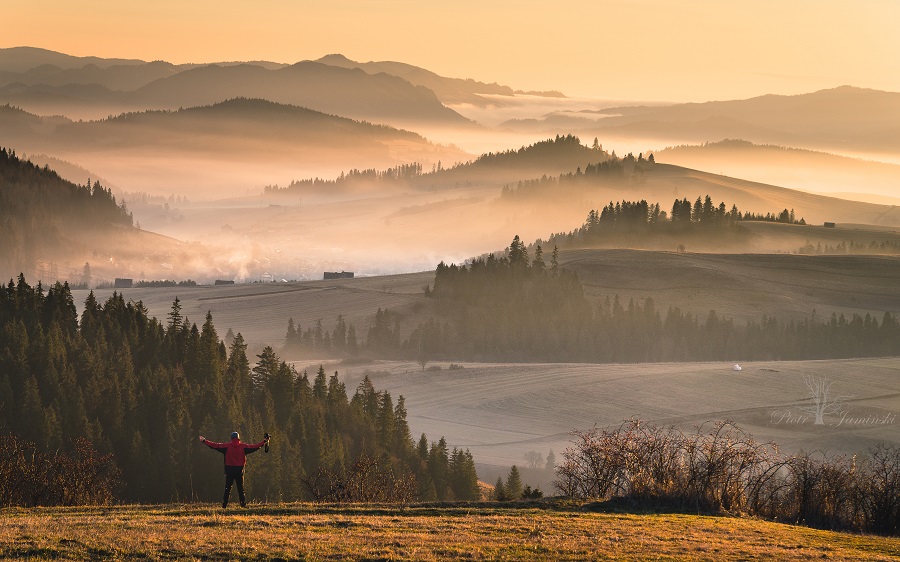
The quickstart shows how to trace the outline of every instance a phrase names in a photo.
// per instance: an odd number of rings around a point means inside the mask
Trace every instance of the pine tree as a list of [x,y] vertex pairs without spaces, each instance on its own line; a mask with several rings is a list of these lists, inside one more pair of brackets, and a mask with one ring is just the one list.
[[181,329],[184,319],[181,313],[182,307],[180,303],[180,299],[176,296],[175,300],[173,301],[171,310],[168,315],[169,321],[169,329],[176,332]]
[[520,499],[522,495],[522,489],[523,491],[522,483],[519,471],[516,465],[512,465],[505,484],[505,491],[510,500],[514,501]]
[[543,253],[542,250],[541,245],[537,244],[535,248],[535,252],[534,257],[532,264],[532,269],[539,272],[543,272],[545,268],[545,264],[542,257]]
[[494,501],[509,501],[509,497],[506,492],[506,488],[503,481],[502,477],[498,477],[494,487],[493,496]]
[[555,470],[556,466],[555,455],[551,448],[548,453],[546,459],[545,470]]

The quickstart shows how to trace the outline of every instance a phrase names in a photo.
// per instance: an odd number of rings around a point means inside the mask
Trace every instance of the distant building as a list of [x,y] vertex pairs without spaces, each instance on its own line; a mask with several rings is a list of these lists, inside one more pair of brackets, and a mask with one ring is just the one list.
[[133,279],[129,278],[115,278],[114,283],[114,288],[132,288],[133,284]]
[[214,285],[232,285],[235,283],[234,280],[221,280],[217,279],[216,281],[215,279]]
[[342,271],[340,272],[324,272],[324,280],[335,279],[350,279],[354,278],[354,272],[349,272]]
[[827,228],[835,228],[835,223],[833,222],[824,222],[824,227]]

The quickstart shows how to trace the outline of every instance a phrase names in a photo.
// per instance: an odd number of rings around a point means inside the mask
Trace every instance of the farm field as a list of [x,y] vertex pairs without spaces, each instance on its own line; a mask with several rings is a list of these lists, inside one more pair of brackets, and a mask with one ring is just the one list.
[[880,321],[885,311],[900,312],[900,257],[863,255],[721,254],[660,252],[625,250],[573,250],[560,253],[560,265],[576,272],[589,297],[604,298],[619,295],[625,305],[630,298],[641,300],[652,297],[658,310],[664,314],[669,305],[705,318],[712,309],[721,317],[731,318],[740,323],[750,320],[759,322],[764,315],[784,321],[808,318],[815,309],[820,320],[835,313],[848,315],[870,313]]
[[[380,362],[368,365],[326,364],[326,372],[338,371],[351,393],[367,373],[376,387],[405,397],[410,428],[415,438],[424,431],[433,441],[443,434],[450,445],[468,448],[475,457],[480,480],[492,482],[513,464],[523,467],[526,452],[555,453],[558,462],[569,443],[571,430],[615,426],[633,417],[660,425],[673,425],[688,430],[710,421],[732,420],[759,441],[775,441],[784,452],[813,451],[853,455],[881,442],[897,443],[900,437],[900,359],[896,358],[829,361],[761,362],[741,363],[742,371],[735,372],[732,363],[591,364],[463,364],[463,369],[448,370],[446,362],[424,371],[418,363]],[[844,396],[843,410],[824,417],[824,425],[814,425],[814,416],[805,411],[813,405],[805,382],[807,376],[822,377],[831,383],[832,398]],[[552,471],[524,472],[525,481],[551,492]],[[299,361],[294,364],[313,373],[318,365]]]
[[[808,318],[814,310],[821,320],[834,313],[870,313],[880,321],[885,311],[900,312],[900,256],[807,256],[787,254],[712,254],[625,250],[587,250],[560,251],[560,265],[577,273],[587,295],[598,300],[619,295],[625,305],[629,299],[653,298],[657,309],[664,313],[672,305],[705,318],[710,309],[737,322],[759,321],[764,314],[784,320]],[[270,344],[278,350],[283,344],[289,317],[305,329],[321,319],[325,328],[332,330],[339,314],[356,327],[358,337],[366,334],[378,308],[388,308],[401,314],[401,330],[410,330],[429,315],[423,286],[434,282],[433,270],[418,273],[339,280],[241,284],[226,286],[214,286],[120,289],[126,300],[142,301],[152,315],[164,320],[176,296],[180,299],[184,316],[200,324],[209,310],[222,337],[230,327],[236,333],[241,332],[253,351]],[[86,289],[72,291],[79,311],[87,295]],[[94,291],[101,303],[113,293],[112,288]],[[768,225],[760,225],[760,231],[769,232]]]
[[208,505],[120,506],[106,508],[4,509],[4,525],[0,527],[0,557],[38,560],[111,558],[233,560],[432,560],[486,559],[495,560],[622,560],[645,559],[690,560],[808,560],[816,559],[884,561],[900,559],[900,539],[830,532],[751,519],[670,514],[589,513],[576,510],[547,510],[524,507],[487,507],[482,504],[408,507],[364,506],[347,507],[303,504],[256,505],[245,511],[224,513]]

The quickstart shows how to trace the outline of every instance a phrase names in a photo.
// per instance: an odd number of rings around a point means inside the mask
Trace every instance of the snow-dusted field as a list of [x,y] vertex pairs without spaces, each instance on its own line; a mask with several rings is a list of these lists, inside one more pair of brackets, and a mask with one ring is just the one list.
[[[525,452],[536,451],[546,455],[551,448],[558,458],[569,442],[570,430],[614,426],[634,416],[655,423],[690,429],[701,423],[732,419],[761,441],[775,441],[783,451],[816,450],[847,454],[862,452],[878,442],[900,443],[900,358],[828,361],[741,363],[742,371],[733,371],[733,363],[595,364],[465,364],[462,370],[448,370],[448,363],[438,364],[442,370],[425,370],[415,363],[387,362],[365,365],[325,364],[327,372],[339,371],[351,394],[366,372],[377,387],[405,397],[410,427],[415,437],[424,432],[433,440],[445,435],[449,444],[470,448],[478,463],[502,466],[523,465]],[[806,380],[815,376],[831,383],[829,399],[842,398],[843,406],[824,416],[824,425],[814,425],[815,416],[805,411],[813,406]],[[296,367],[313,372],[319,365],[297,362]]]

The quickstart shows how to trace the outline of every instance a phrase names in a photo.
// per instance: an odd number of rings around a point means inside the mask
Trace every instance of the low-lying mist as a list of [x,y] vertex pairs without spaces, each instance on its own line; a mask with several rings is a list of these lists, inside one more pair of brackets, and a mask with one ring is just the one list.
[[654,153],[658,161],[665,162],[739,178],[852,200],[895,205],[900,203],[900,193],[897,188],[900,183],[900,165],[882,162],[872,159],[852,158],[823,152],[767,145],[760,145],[738,140],[725,140],[704,145],[686,145],[669,148]]

